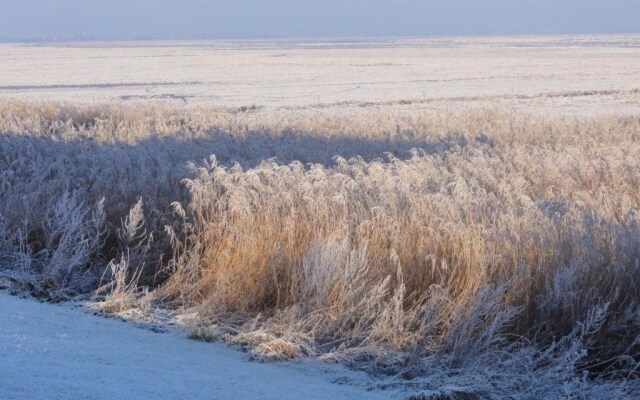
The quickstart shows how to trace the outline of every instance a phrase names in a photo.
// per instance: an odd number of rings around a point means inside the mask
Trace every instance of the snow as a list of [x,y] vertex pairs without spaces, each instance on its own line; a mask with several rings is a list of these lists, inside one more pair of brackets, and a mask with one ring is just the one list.
[[187,339],[183,332],[175,330],[160,333],[129,323],[90,314],[86,308],[77,304],[56,305],[40,303],[30,299],[18,299],[0,291],[0,400],[23,399],[333,399],[383,399],[397,397],[398,393],[378,391],[366,375],[334,365],[322,364],[312,360],[282,363],[248,362],[246,354],[218,343],[205,343]]
[[270,112],[280,107],[304,107],[319,103],[336,106],[343,102],[426,101],[428,107],[456,109],[470,101],[482,105],[514,107],[546,113],[589,114],[611,112],[637,113],[639,108],[640,56],[640,35],[580,35],[576,36],[455,38],[364,40],[356,43],[332,42],[243,41],[239,42],[211,41],[0,44],[0,99],[15,98],[19,100],[123,103],[156,101],[167,102],[175,106],[259,106]]

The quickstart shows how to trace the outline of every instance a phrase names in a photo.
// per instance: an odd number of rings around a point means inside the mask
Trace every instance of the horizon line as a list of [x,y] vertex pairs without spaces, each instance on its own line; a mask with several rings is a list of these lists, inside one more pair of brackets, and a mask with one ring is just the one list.
[[0,43],[7,44],[54,43],[108,42],[177,41],[236,41],[240,42],[279,41],[314,41],[367,40],[374,39],[378,40],[407,39],[436,39],[459,38],[536,37],[606,36],[629,35],[640,35],[640,31],[630,30],[626,31],[594,32],[577,31],[573,32],[537,32],[519,33],[501,32],[470,34],[463,33],[457,34],[444,34],[392,35],[387,34],[373,35],[348,34],[304,35],[297,36],[287,35],[270,35],[222,36],[199,34],[177,35],[142,35],[120,36],[116,35],[102,36],[80,35],[45,37],[36,36],[30,37],[22,37],[0,36]]

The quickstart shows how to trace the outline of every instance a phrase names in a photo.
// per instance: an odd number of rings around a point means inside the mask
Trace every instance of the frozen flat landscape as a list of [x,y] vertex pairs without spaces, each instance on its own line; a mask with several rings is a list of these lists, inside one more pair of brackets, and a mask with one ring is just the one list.
[[[76,42],[0,43],[0,399],[373,399],[394,398],[443,399],[640,398],[640,315],[634,293],[638,293],[640,238],[640,34],[618,35],[301,40]],[[153,318],[169,309],[194,324],[171,324]],[[4,290],[59,303],[49,304],[10,296]],[[247,351],[206,340],[242,344]],[[92,315],[95,308],[120,317]],[[162,324],[158,330],[137,318]]]
[[634,113],[640,108],[640,35],[613,36],[563,36],[412,39],[408,38],[316,41],[209,41],[0,44],[0,98],[7,97],[34,100],[63,100],[77,102],[114,102],[167,101],[176,105],[239,107],[253,105],[266,108],[295,108],[321,105],[339,108],[385,103],[415,103],[434,108],[456,108],[481,105],[505,105],[534,111],[571,114]]

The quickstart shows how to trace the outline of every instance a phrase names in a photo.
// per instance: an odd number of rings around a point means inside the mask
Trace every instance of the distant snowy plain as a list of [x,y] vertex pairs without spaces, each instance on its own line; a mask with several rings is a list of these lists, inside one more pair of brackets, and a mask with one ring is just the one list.
[[359,106],[378,103],[424,103],[425,107],[445,109],[473,106],[507,106],[546,113],[580,114],[638,112],[640,104],[640,35],[579,35],[569,36],[414,38],[333,40],[191,41],[89,42],[20,44],[0,44],[0,98],[86,102],[118,102],[127,103],[160,101],[179,106],[245,107],[254,105],[269,111],[280,108],[333,107],[343,112],[356,102]]

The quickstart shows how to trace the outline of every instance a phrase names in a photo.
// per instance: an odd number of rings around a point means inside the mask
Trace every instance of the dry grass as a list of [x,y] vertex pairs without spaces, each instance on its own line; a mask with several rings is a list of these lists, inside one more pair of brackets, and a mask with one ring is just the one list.
[[174,110],[155,107],[73,106],[50,104],[1,103],[0,112],[0,259],[4,268],[0,274],[33,293],[58,299],[99,287],[99,279],[109,261],[127,256],[130,266],[114,270],[116,299],[151,284],[155,298],[180,307],[198,307],[200,323],[191,332],[199,338],[219,337],[248,346],[259,356],[283,358],[314,354],[377,371],[412,373],[412,386],[442,397],[450,391],[494,398],[632,397],[638,393],[640,241],[640,117],[546,118],[486,109],[458,113],[355,110],[350,115],[334,115],[328,110],[300,110],[274,117],[231,110]]

